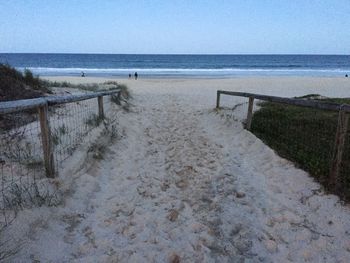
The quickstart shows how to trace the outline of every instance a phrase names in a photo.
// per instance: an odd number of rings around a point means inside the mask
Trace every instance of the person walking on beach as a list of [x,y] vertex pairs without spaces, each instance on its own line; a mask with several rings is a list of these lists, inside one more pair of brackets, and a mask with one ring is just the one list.
[[129,79],[131,79],[131,74],[127,75],[129,76]]
[[134,75],[135,79],[136,81],[138,77],[138,73],[136,71]]

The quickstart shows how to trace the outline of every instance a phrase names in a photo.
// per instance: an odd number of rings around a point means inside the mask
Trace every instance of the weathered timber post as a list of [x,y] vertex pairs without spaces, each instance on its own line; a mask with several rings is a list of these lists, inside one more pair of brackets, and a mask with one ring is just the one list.
[[38,108],[40,125],[41,131],[41,135],[43,151],[45,168],[46,174],[47,177],[54,178],[55,176],[54,158],[53,151],[53,146],[52,142],[51,133],[48,116],[48,106],[47,104]]
[[103,96],[99,96],[97,97],[98,101],[98,115],[100,119],[104,119],[104,115],[103,100]]
[[253,113],[254,97],[249,97],[249,103],[247,115],[246,125],[245,125],[247,130],[250,130],[251,128],[252,117]]
[[216,108],[219,109],[220,105],[220,92],[218,89],[217,94],[217,99],[216,104]]
[[348,126],[349,120],[349,116],[345,111],[341,109],[339,112],[338,123],[335,139],[334,149],[330,173],[329,182],[331,186],[335,190],[339,189],[340,185],[340,181],[339,176],[342,159],[346,137]]

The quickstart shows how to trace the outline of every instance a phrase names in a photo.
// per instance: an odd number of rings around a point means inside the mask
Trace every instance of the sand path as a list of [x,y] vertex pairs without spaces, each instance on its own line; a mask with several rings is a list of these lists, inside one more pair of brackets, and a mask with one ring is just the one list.
[[110,147],[103,160],[93,162],[87,172],[75,178],[72,188],[73,194],[68,197],[63,207],[52,209],[50,216],[31,223],[30,241],[24,246],[17,257],[59,262],[77,261],[82,262],[245,262],[350,262],[350,213],[348,208],[342,206],[335,197],[323,194],[318,184],[313,182],[304,172],[297,169],[289,162],[280,158],[251,134],[242,129],[241,123],[221,117],[207,106],[193,104],[193,98],[172,94],[144,95],[135,97],[132,112],[120,114],[120,132],[125,135]]

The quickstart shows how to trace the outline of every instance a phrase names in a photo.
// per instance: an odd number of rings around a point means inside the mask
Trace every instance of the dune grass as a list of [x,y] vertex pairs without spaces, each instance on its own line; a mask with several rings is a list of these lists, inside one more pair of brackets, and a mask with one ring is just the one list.
[[[333,152],[338,119],[338,112],[328,111],[280,104],[268,102],[264,102],[260,104],[260,109],[254,113],[251,130],[255,135],[261,139],[281,156],[294,162],[299,167],[307,171],[328,190],[331,190],[328,181]],[[340,175],[341,181],[341,192],[336,193],[341,197],[350,201],[350,129],[348,129],[346,143]],[[345,104],[350,104],[350,99],[335,99],[321,99],[325,101]],[[316,95],[304,96],[305,99]]]
[[50,89],[49,89],[45,83],[45,81],[41,80],[38,76],[34,76],[31,71],[27,70],[23,73],[19,71],[7,64],[0,64],[0,101],[7,101],[21,99],[26,99],[39,97],[44,96],[45,93],[51,93]]
[[69,88],[78,89],[82,90],[95,92],[96,91],[103,91],[116,89],[121,87],[122,91],[125,87],[127,89],[125,85],[123,84],[119,84],[118,82],[114,81],[108,81],[101,83],[85,83],[75,84],[65,81],[52,81],[44,80],[46,86],[51,88],[55,87],[56,88]]

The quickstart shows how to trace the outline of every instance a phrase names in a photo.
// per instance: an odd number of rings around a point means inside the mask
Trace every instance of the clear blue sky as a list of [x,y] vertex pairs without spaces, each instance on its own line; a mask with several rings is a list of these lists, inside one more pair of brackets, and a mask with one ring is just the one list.
[[162,54],[166,53],[205,54],[350,54],[350,0],[181,0],[53,0],[0,0],[0,52],[107,53],[141,53]]

